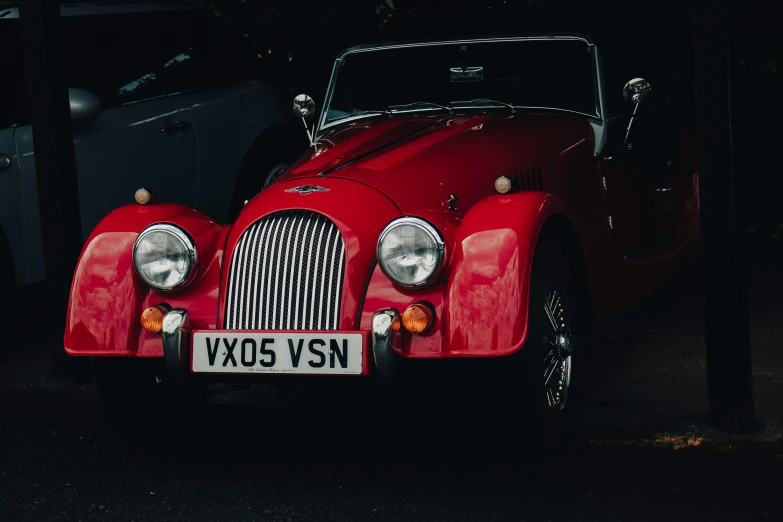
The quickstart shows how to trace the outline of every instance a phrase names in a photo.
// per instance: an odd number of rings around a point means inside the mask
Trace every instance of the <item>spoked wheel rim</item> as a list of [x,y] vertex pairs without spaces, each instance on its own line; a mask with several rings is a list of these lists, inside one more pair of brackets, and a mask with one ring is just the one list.
[[565,407],[571,380],[572,348],[571,311],[564,283],[552,282],[549,287],[544,304],[544,325],[542,337],[544,347],[543,368],[543,381],[547,408],[553,410],[561,410]]

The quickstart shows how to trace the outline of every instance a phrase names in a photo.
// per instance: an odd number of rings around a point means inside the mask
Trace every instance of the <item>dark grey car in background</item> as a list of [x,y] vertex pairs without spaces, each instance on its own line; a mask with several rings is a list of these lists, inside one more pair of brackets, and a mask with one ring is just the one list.
[[[137,188],[153,188],[160,200],[193,206],[220,222],[231,222],[245,200],[250,198],[306,148],[306,140],[290,110],[290,94],[259,78],[260,55],[239,36],[228,33],[215,14],[196,3],[170,0],[163,2],[70,2],[62,6],[66,79],[70,93],[83,232],[85,240],[101,218],[117,207],[132,202]],[[44,270],[33,143],[25,87],[18,4],[0,0],[0,48],[4,57],[0,93],[3,103],[0,112],[0,265],[4,265],[6,280],[23,287],[44,280]]]

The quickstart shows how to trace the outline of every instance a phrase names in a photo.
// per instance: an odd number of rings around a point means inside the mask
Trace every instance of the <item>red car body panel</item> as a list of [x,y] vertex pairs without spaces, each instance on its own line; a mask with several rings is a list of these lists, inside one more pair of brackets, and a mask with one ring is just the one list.
[[[230,266],[236,244],[244,231],[259,219],[276,211],[294,208],[314,211],[326,215],[341,231],[346,250],[346,263],[339,328],[345,330],[356,329],[358,307],[363,295],[368,273],[375,259],[375,250],[379,231],[394,218],[400,216],[400,210],[389,198],[367,185],[344,179],[323,178],[316,182],[330,191],[305,195],[285,190],[302,184],[294,181],[274,184],[261,193],[266,197],[256,197],[248,203],[236,222],[226,245],[225,265]],[[224,279],[220,287],[220,317],[218,321],[219,328],[223,328],[223,318],[225,310],[228,279]]]
[[[593,147],[593,131],[588,123],[574,115],[545,113],[512,115],[501,112],[492,116],[467,114],[450,116],[436,115],[356,122],[326,134],[321,141],[331,145],[312,159],[294,168],[284,179],[316,175],[326,169],[344,166],[325,175],[329,178],[344,177],[371,185],[390,197],[406,213],[426,211],[440,212],[450,218],[461,218],[478,200],[495,193],[494,180],[500,175],[510,175],[530,169],[557,169],[564,156],[579,155],[591,158]],[[452,193],[459,197],[456,211],[449,210],[447,200]],[[547,178],[559,184],[559,177],[553,171]],[[365,133],[374,136],[370,141],[358,141]],[[311,163],[318,163],[319,169],[311,169]]]
[[[72,282],[67,316],[64,342],[66,352],[71,355],[161,357],[163,353],[160,336],[143,330],[139,321],[142,311],[152,305],[165,302],[174,307],[186,307],[190,313],[195,328],[216,328],[219,281],[225,240],[230,227],[221,227],[202,214],[183,206],[170,204],[125,205],[109,214],[90,235],[82,251]],[[199,246],[199,273],[193,283],[180,293],[159,293],[151,289],[136,275],[132,262],[132,247],[139,233],[150,224],[157,222],[173,223],[188,231]]]
[[[503,356],[520,349],[526,341],[529,277],[539,235],[553,218],[568,224],[578,241],[595,316],[601,321],[616,316],[686,261],[698,235],[698,180],[693,159],[684,152],[680,162],[688,172],[678,175],[677,228],[685,240],[658,255],[629,260],[618,256],[607,218],[607,195],[600,182],[603,157],[594,155],[595,135],[591,125],[578,116],[562,113],[516,113],[496,109],[485,113],[469,110],[462,114],[431,113],[426,116],[400,115],[359,120],[334,128],[274,183],[248,202],[232,227],[218,225],[196,211],[164,203],[124,206],[105,218],[86,242],[74,277],[65,338],[66,351],[73,355],[162,356],[160,337],[140,329],[139,318],[143,308],[161,302],[190,311],[194,330],[223,328],[228,271],[236,244],[244,231],[262,217],[281,210],[304,209],[324,214],[341,230],[347,252],[339,329],[370,332],[373,313],[386,307],[402,311],[410,304],[426,299],[435,308],[435,324],[425,335],[402,334],[393,349],[406,358]],[[426,288],[411,290],[392,283],[375,263],[378,233],[392,220],[403,215],[415,215],[430,221],[444,236],[448,265],[438,280]],[[135,275],[131,258],[132,245],[142,228],[162,220],[181,226],[195,239],[201,258],[198,278],[183,291],[162,294],[151,290]],[[518,190],[502,196],[495,191],[494,180],[505,175],[518,181]],[[312,183],[329,191],[305,194],[285,190]]]

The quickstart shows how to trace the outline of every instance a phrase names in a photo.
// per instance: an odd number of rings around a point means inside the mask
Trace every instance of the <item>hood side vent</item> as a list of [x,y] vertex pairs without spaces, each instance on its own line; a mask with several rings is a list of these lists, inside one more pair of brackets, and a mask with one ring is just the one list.
[[530,190],[535,190],[540,191],[544,190],[543,182],[543,178],[540,166],[537,166],[532,168],[519,170],[514,172],[509,176],[516,189],[521,191]]

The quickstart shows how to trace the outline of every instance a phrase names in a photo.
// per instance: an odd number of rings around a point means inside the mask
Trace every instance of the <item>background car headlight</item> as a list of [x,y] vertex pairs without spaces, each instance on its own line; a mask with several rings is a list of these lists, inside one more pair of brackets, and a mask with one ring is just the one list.
[[378,261],[383,272],[391,279],[401,285],[411,287],[418,287],[428,284],[436,278],[444,264],[445,246],[442,237],[435,227],[423,219],[412,217],[404,217],[391,222],[382,232],[379,239],[377,251]]
[[197,252],[194,242],[186,232],[178,227],[168,224],[155,224],[143,230],[135,242],[133,250],[133,263],[138,274],[149,286],[161,291],[168,291],[180,288],[188,283],[197,265]]

